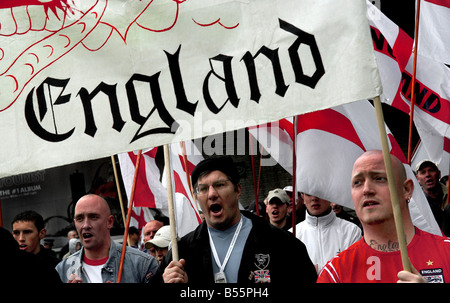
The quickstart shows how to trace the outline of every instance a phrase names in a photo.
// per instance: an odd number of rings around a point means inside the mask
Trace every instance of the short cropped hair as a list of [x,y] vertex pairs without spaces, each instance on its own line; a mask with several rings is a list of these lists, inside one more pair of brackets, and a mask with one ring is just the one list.
[[11,228],[13,224],[20,221],[25,222],[33,222],[36,227],[38,231],[38,232],[45,228],[44,220],[42,216],[38,213],[32,210],[28,210],[30,211],[25,211],[15,216],[11,224]]

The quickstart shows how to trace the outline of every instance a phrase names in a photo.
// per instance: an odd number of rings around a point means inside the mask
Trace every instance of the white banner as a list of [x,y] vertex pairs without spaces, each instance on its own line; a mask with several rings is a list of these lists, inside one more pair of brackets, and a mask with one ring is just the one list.
[[47,1],[24,0],[0,2],[0,143],[0,177],[121,153],[204,136],[277,120],[288,116],[309,112],[380,95],[381,86],[373,52],[364,1],[264,0],[188,0],[153,0],[131,1],[119,0]]

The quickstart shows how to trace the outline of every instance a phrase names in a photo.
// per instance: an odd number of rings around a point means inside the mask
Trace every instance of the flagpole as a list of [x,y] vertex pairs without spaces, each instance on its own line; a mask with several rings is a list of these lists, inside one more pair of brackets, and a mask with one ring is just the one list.
[[[120,204],[121,211],[122,217],[124,224],[126,221],[125,212],[123,204],[123,200],[121,192],[120,184],[119,182],[117,169],[114,155],[112,155],[111,158],[113,169],[118,196]],[[129,236],[128,238],[128,245],[131,246]]]
[[292,183],[293,181],[292,190],[292,203],[293,207],[292,212],[292,232],[295,238],[296,234],[296,202],[297,198],[296,181],[296,168],[297,164],[296,159],[296,152],[297,130],[297,116],[293,116],[293,166]]
[[413,70],[411,84],[411,96],[410,117],[409,126],[408,149],[408,164],[411,165],[412,157],[412,138],[413,122],[414,116],[415,98],[415,85],[416,73],[417,57],[418,41],[419,27],[420,5],[421,0],[417,0],[416,20],[415,25],[414,50],[413,51],[414,56],[413,63]]
[[120,261],[118,274],[117,283],[120,283],[122,275],[123,269],[123,265],[125,256],[127,240],[128,239],[129,227],[131,219],[131,215],[133,204],[136,186],[138,175],[139,167],[142,151],[143,150],[139,150],[138,153],[137,157],[135,170],[133,182],[128,209],[123,241]]
[[259,211],[258,192],[256,178],[254,154],[253,143],[253,138],[252,134],[249,133],[250,145],[251,154],[252,174],[254,188],[255,204],[256,215],[258,216],[260,215]]
[[[450,202],[450,186],[448,186],[447,189],[447,199],[446,204],[447,206]],[[449,174],[447,175],[450,175],[450,157],[449,160]]]
[[[259,200],[259,193],[260,185],[261,173],[262,163],[263,151],[263,147],[261,143],[260,145],[260,151],[259,168],[258,174],[257,189],[257,197]],[[258,209],[259,211],[259,207],[258,205]]]
[[171,235],[172,257],[174,261],[179,261],[177,237],[176,226],[174,207],[173,197],[172,180],[172,171],[170,162],[170,158],[169,145],[165,143],[164,147],[164,151],[165,169],[167,184],[168,202],[169,218]]
[[393,171],[391,158],[387,137],[384,120],[384,116],[382,110],[380,98],[379,95],[373,99],[373,101],[376,112],[377,121],[382,148],[384,161],[386,169],[387,176],[391,199],[397,236],[400,250],[403,268],[405,271],[412,272],[411,265],[408,255],[407,249],[407,245],[405,233],[403,227],[403,223],[396,185],[395,184],[395,177]]

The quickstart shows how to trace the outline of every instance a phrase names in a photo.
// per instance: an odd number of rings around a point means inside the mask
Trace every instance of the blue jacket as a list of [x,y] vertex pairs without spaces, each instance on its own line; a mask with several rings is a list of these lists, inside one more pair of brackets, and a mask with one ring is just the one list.
[[[124,283],[147,283],[151,276],[156,273],[158,267],[158,263],[155,258],[136,249],[127,247],[125,256],[121,282]],[[85,282],[89,283],[89,279],[84,270],[82,264],[82,258],[84,255],[84,247],[82,249],[60,262],[56,267],[62,281],[67,282],[71,274],[75,273]],[[109,255],[109,257],[102,269],[102,273],[103,283],[109,282],[116,282],[119,268],[122,249],[122,245],[118,244],[111,240]]]

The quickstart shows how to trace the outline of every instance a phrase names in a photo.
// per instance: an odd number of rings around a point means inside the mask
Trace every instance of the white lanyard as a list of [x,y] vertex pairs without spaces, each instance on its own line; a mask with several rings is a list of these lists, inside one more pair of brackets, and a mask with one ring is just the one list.
[[212,238],[209,229],[208,230],[209,238],[212,252],[216,263],[219,268],[219,274],[220,272],[224,278],[223,272],[229,259],[241,229],[242,225],[242,216],[237,227],[231,242],[224,260],[223,264],[221,264]]

